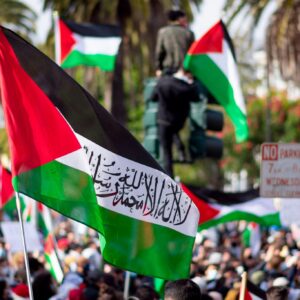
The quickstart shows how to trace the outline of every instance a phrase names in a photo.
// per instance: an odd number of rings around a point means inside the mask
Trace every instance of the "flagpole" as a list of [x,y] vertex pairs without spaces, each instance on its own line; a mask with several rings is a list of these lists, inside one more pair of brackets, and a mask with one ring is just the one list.
[[59,66],[60,64],[61,53],[60,42],[60,38],[59,21],[59,16],[58,11],[53,11],[53,15],[54,31],[54,38],[55,50],[55,61]]
[[242,276],[241,274],[242,279],[240,291],[239,300],[244,300],[245,298],[246,287],[247,281],[247,272],[243,272]]
[[130,279],[130,272],[128,271],[126,271],[125,276],[124,291],[124,299],[128,299],[129,295]]
[[24,229],[22,216],[21,212],[21,208],[19,196],[19,194],[17,191],[16,196],[16,203],[18,214],[21,229],[22,237],[22,241],[24,253],[25,268],[26,270],[27,279],[29,291],[29,295],[31,300],[34,300],[33,295],[30,273],[28,256],[27,253],[27,249],[26,245]]

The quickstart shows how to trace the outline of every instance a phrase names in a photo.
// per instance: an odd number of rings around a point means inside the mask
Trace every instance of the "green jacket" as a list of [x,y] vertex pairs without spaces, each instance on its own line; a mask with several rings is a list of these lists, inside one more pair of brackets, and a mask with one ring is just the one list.
[[185,55],[190,47],[194,40],[194,36],[193,32],[186,28],[180,25],[169,25],[164,27],[159,30],[158,35],[155,54],[156,60],[155,64],[156,70],[162,70],[171,69],[175,72],[179,69],[183,62]]

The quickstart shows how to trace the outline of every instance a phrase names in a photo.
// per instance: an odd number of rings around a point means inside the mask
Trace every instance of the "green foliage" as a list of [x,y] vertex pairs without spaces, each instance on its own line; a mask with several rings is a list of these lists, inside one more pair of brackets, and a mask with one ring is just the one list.
[[21,1],[15,0],[0,0],[0,24],[7,25],[15,31],[22,35],[25,38],[29,39],[29,34],[35,31],[35,21],[37,17],[34,11]]
[[[252,41],[254,36],[254,31],[258,28],[269,9],[271,5],[275,5],[275,10],[273,10],[267,21],[267,31],[264,38],[265,38],[266,51],[268,58],[270,71],[279,69],[280,74],[282,78],[288,81],[293,82],[298,86],[300,82],[299,72],[300,56],[296,54],[299,53],[299,35],[300,21],[299,17],[300,9],[300,5],[299,0],[284,0],[280,1],[266,0],[253,1],[245,0],[225,0],[224,10],[227,16],[227,25],[228,25],[235,20],[239,22],[235,25],[241,25],[246,22],[248,22],[247,31],[245,35]],[[239,28],[244,30],[245,26],[238,26]]]
[[194,161],[190,164],[174,164],[174,173],[179,177],[181,182],[188,185],[200,186],[204,186],[208,188],[222,188],[222,183],[223,181],[218,162],[210,159],[203,159]]
[[273,94],[271,97],[269,106],[267,108],[267,99],[253,98],[248,100],[247,110],[249,130],[249,141],[239,144],[236,143],[234,135],[234,131],[232,126],[227,118],[224,133],[225,152],[224,157],[221,163],[223,171],[233,171],[237,172],[243,169],[247,170],[249,176],[253,183],[259,180],[259,176],[260,148],[261,144],[265,142],[266,122],[266,109],[270,110],[271,114],[271,121],[270,128],[273,142],[286,142],[284,143],[296,142],[300,140],[300,100],[296,101],[291,101],[283,94]]
[[139,102],[140,104],[133,109],[128,109],[128,119],[127,124],[128,122],[128,128],[132,135],[141,143],[143,142],[144,134],[143,118],[145,109],[143,104],[141,103],[143,102]]

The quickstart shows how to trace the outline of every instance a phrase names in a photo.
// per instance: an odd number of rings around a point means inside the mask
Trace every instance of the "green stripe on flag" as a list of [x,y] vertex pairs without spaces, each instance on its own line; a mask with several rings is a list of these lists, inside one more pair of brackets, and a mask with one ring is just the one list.
[[98,205],[94,189],[92,178],[87,174],[71,167],[67,166],[56,161],[53,161],[42,166],[23,173],[13,178],[13,184],[16,191],[23,193],[34,199],[36,199],[43,203],[47,206],[59,212],[64,215],[93,228],[98,231],[103,232],[99,216],[99,205]]
[[219,68],[211,58],[207,55],[202,54],[200,55],[186,55],[184,63],[187,68],[192,72],[194,76],[198,78],[206,87],[210,92],[224,108],[226,112],[232,121],[235,127],[237,142],[245,141],[248,137],[248,128],[246,115],[242,112],[235,101],[234,96],[234,92],[231,85],[226,76]]
[[163,279],[158,278],[154,278],[154,288],[156,292],[160,295],[161,299],[165,298],[164,297],[164,290],[165,284],[167,281]]
[[[114,265],[122,265],[124,269],[131,270],[131,267],[134,265],[139,274],[151,274],[156,277],[162,277],[174,280],[182,278],[182,274],[186,274],[186,279],[189,275],[191,258],[192,254],[190,250],[194,243],[194,237],[188,236],[166,227],[146,222],[128,217],[103,208],[101,208],[101,215],[105,229],[105,240],[102,235],[100,238],[101,249],[105,260]],[[145,264],[145,261],[150,262],[152,261],[156,263]]]
[[56,281],[56,282],[61,283],[64,276],[55,252],[51,253],[53,254],[49,254],[45,253],[45,259],[49,265],[49,271],[53,277]]
[[269,226],[276,225],[281,226],[280,218],[279,213],[277,213],[261,216],[257,216],[257,215],[246,212],[240,211],[234,211],[218,218],[210,220],[199,225],[198,227],[198,231],[199,231],[224,223],[233,221],[244,220],[250,222],[254,222],[260,224],[264,226]]
[[38,214],[37,219],[38,223],[38,227],[40,231],[41,230],[42,233],[45,238],[50,232],[49,231],[49,229],[46,224],[43,216],[39,211]]
[[66,58],[62,63],[61,66],[63,68],[70,68],[75,67],[81,65],[93,66],[97,66],[103,70],[104,71],[113,71],[114,69],[115,64],[116,56],[112,56],[100,54],[84,54],[76,50],[73,50]]

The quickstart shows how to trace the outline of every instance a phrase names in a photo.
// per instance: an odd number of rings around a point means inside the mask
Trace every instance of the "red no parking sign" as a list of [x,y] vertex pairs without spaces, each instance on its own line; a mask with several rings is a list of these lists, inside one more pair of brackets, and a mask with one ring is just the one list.
[[260,194],[262,197],[281,198],[300,198],[300,144],[292,143],[293,144],[275,143],[263,143],[261,149],[261,155],[260,190]]

